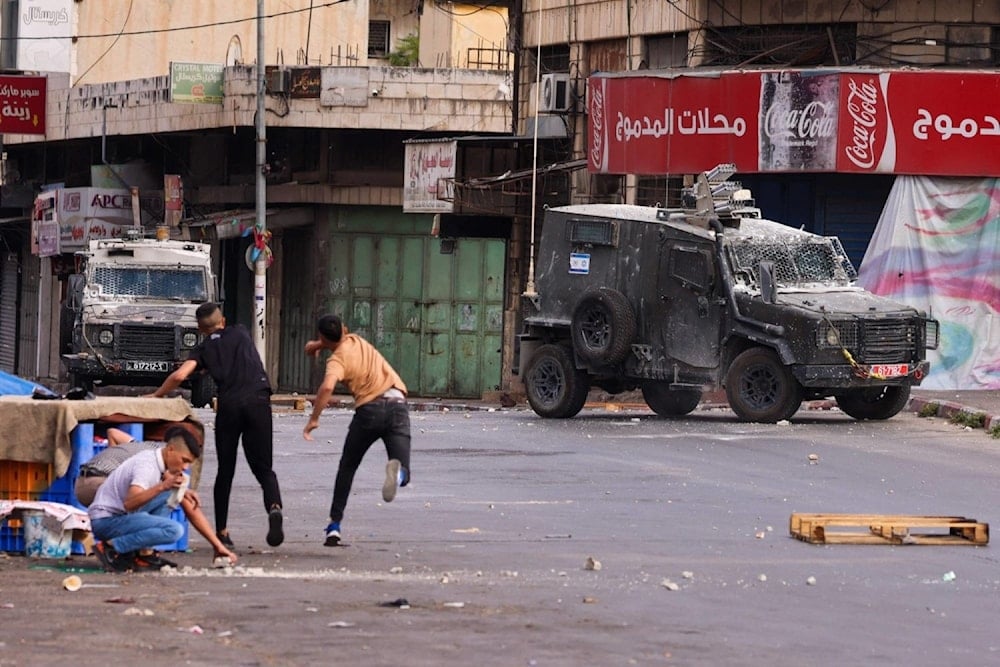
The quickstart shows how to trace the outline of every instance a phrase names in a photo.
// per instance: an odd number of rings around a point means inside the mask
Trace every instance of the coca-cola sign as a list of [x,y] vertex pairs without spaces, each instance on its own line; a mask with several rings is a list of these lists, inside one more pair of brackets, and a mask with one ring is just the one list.
[[832,137],[835,133],[836,127],[836,108],[829,104],[813,101],[801,109],[790,109],[780,110],[776,107],[769,108],[765,116],[764,131],[772,140],[782,138],[787,138],[804,142]]
[[923,70],[806,70],[703,72],[694,69],[689,73],[647,71],[634,74],[598,74],[589,79],[590,125],[588,155],[591,172],[646,175],[694,173],[728,162],[735,163],[739,172],[823,172],[984,176],[995,176],[1000,169],[1000,78],[993,72]]
[[589,162],[591,171],[602,171],[606,166],[605,114],[604,93],[604,81],[591,86],[588,91],[589,107],[590,139]]
[[784,71],[761,73],[761,108],[762,114],[759,167],[762,171],[807,170],[811,171],[832,169],[836,164],[837,116],[837,102],[839,94],[839,75],[817,74]]
[[[842,104],[845,120],[840,143],[843,149],[843,155],[850,164],[862,171],[892,171],[895,153],[895,140],[880,80],[877,75],[846,75],[844,97]],[[842,170],[853,170],[849,166],[842,164]]]

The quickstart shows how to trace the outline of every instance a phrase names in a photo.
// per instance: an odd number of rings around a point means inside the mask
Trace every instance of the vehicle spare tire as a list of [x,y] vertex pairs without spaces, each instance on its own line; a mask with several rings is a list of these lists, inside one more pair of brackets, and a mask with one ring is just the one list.
[[571,323],[571,334],[575,351],[586,362],[599,365],[613,365],[623,361],[629,352],[636,333],[636,320],[634,312],[623,294],[610,288],[599,288],[585,293],[575,308]]
[[561,345],[548,344],[538,348],[531,357],[524,378],[527,399],[532,408],[539,416],[549,418],[567,418],[575,416],[584,406],[589,390],[589,377],[585,372],[576,368],[570,351]]
[[881,386],[862,389],[835,396],[838,406],[844,412],[857,420],[884,420],[893,417],[905,407],[910,397],[910,386]]

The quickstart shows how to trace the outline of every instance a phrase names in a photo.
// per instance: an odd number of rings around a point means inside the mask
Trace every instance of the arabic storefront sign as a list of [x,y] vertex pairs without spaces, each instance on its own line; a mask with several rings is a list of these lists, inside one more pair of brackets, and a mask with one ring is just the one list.
[[0,75],[0,134],[12,133],[45,135],[46,77],[32,76]]
[[600,173],[666,174],[699,172],[725,162],[735,163],[739,172],[830,172],[980,176],[1000,173],[1000,77],[986,72],[807,70],[801,71],[729,72],[674,77],[596,75],[589,80],[589,170]]
[[404,197],[403,206],[404,212],[411,213],[427,212],[432,213],[445,213],[453,211],[456,145],[456,141],[418,141],[405,144],[404,189]]
[[224,66],[219,64],[187,63],[170,62],[170,97],[172,102],[181,103],[200,103],[223,104],[223,90]]

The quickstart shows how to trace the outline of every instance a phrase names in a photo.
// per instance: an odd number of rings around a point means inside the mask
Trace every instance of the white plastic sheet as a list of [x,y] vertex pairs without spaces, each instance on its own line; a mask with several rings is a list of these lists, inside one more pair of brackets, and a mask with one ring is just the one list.
[[927,311],[940,322],[941,339],[939,349],[927,352],[932,369],[920,387],[933,390],[1000,389],[1000,178],[945,178],[898,176],[894,184],[859,270],[858,284],[871,291]]

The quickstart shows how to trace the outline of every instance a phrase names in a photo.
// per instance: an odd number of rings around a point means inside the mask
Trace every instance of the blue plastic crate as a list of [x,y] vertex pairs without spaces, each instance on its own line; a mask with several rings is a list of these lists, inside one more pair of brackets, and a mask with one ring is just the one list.
[[12,527],[9,522],[5,520],[0,527],[0,551],[24,553],[23,526]]
[[184,531],[182,537],[174,543],[163,545],[158,545],[154,548],[160,551],[173,551],[182,552],[187,550],[189,538],[189,523],[185,514],[182,508],[178,507],[171,512],[170,518],[182,524]]
[[[53,479],[48,488],[38,494],[36,499],[33,494],[23,499],[56,502],[86,509],[76,498],[74,489],[81,465],[108,446],[94,441],[94,423],[80,422],[71,433],[72,457],[68,470],[63,476]],[[7,521],[0,525],[0,551],[24,553],[23,531],[21,527],[11,527]],[[187,550],[188,536],[188,523],[182,509],[178,508],[171,514],[171,518],[183,524],[185,530],[183,538],[172,545],[157,547],[161,550],[182,551]],[[139,441],[144,438],[144,426],[141,422],[114,425],[120,429],[127,432]],[[71,548],[72,554],[86,554],[86,548],[82,542],[74,541]]]

